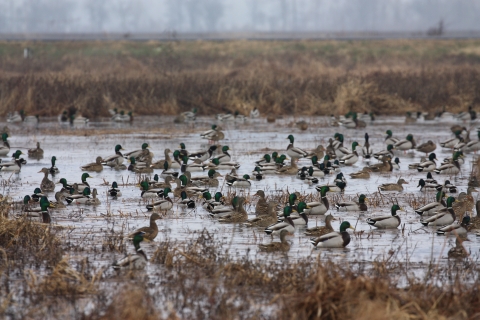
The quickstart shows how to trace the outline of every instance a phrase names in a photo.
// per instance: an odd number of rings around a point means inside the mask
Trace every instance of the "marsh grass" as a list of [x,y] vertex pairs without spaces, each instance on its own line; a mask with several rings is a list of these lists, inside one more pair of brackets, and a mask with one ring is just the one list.
[[[358,112],[373,111],[379,114],[402,114],[406,111],[438,111],[444,106],[455,112],[480,103],[478,40],[406,40],[386,41],[310,41],[270,42],[260,41],[135,43],[131,42],[23,43],[0,43],[0,66],[3,72],[0,78],[0,114],[23,109],[29,114],[58,115],[62,110],[72,108],[89,117],[108,116],[108,109],[115,108],[132,111],[136,114],[174,115],[196,107],[203,116],[219,112],[234,111],[247,115],[254,106],[264,114],[326,115],[354,110]],[[19,52],[25,44],[37,52],[31,60],[24,60]]]

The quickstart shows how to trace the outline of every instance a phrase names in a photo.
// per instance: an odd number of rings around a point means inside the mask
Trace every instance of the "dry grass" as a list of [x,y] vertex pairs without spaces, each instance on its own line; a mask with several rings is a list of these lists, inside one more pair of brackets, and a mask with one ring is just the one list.
[[[422,41],[412,40],[392,41],[332,41],[248,42],[244,41],[210,42],[134,43],[130,42],[76,43],[0,43],[0,114],[24,108],[29,114],[56,115],[65,109],[74,108],[87,116],[108,116],[107,110],[114,107],[132,111],[136,114],[174,114],[196,107],[203,115],[215,112],[238,111],[246,115],[254,107],[258,107],[262,113],[318,115],[356,111],[372,111],[382,114],[398,114],[414,110],[437,111],[445,105],[452,111],[464,110],[469,104],[480,105],[480,56],[478,52],[479,42],[475,40]],[[19,53],[26,44],[36,52],[31,60],[24,60]]]

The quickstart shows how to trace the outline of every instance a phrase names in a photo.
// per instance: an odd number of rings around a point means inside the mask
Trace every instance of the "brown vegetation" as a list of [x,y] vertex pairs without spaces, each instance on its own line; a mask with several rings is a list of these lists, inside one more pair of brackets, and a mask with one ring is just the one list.
[[408,40],[360,41],[326,41],[254,42],[240,41],[218,42],[150,42],[144,43],[122,42],[28,43],[34,51],[33,59],[22,59],[21,50],[26,43],[0,43],[0,114],[23,109],[29,114],[56,115],[65,109],[74,107],[87,116],[108,116],[107,110],[113,108],[132,110],[136,114],[173,114],[194,108],[204,115],[216,112],[237,111],[246,115],[255,106],[264,114],[290,114],[321,115],[334,113],[373,111],[380,114],[401,114],[406,111],[438,111],[445,105],[449,111],[464,110],[469,104],[480,105],[480,44],[475,40]]

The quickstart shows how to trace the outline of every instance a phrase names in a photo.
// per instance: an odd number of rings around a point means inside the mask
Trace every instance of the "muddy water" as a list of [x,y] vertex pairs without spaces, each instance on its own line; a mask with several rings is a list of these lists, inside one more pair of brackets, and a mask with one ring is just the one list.
[[[360,170],[366,163],[361,160],[353,166],[341,168],[348,181],[344,195],[329,195],[331,202],[331,213],[338,218],[332,225],[337,231],[342,220],[348,220],[356,229],[351,242],[346,249],[313,249],[308,237],[303,234],[305,227],[297,227],[295,235],[288,238],[292,245],[288,257],[289,261],[304,257],[368,262],[388,256],[392,250],[397,251],[397,257],[418,266],[431,261],[445,261],[448,250],[455,244],[454,237],[441,237],[434,234],[435,228],[422,227],[417,216],[404,198],[414,196],[433,201],[435,193],[421,193],[417,187],[418,180],[427,174],[407,169],[409,163],[418,162],[423,154],[412,152],[406,154],[399,152],[401,170],[386,174],[373,174],[369,180],[349,180],[349,173]],[[27,127],[9,124],[12,131],[10,142],[13,150],[33,148],[38,140],[45,151],[44,159],[38,160],[27,159],[29,164],[23,166],[20,174],[1,173],[1,178],[13,181],[1,191],[18,201],[38,187],[44,175],[38,172],[41,168],[50,166],[50,158],[55,154],[60,172],[52,179],[56,182],[61,178],[66,178],[69,183],[80,182],[81,171],[80,166],[94,161],[97,155],[105,157],[114,153],[115,144],[121,144],[126,151],[139,149],[143,142],[149,143],[156,160],[162,159],[164,148],[177,149],[180,142],[184,142],[190,152],[205,148],[206,141],[198,136],[212,124],[212,119],[200,118],[195,125],[172,125],[172,118],[143,117],[135,120],[134,124],[114,124],[107,121],[93,122],[79,135],[44,134],[59,126],[54,120],[42,122],[38,127]],[[431,140],[437,143],[436,155],[439,160],[451,155],[450,150],[440,148],[438,142],[452,137],[449,127],[455,122],[403,124],[403,118],[381,119],[361,130],[329,127],[327,118],[305,118],[310,124],[308,131],[300,131],[290,125],[294,119],[288,118],[269,125],[261,119],[244,124],[223,124],[226,139],[222,143],[230,146],[233,160],[240,162],[239,174],[251,173],[254,168],[254,162],[264,154],[263,148],[284,151],[288,144],[287,136],[292,133],[295,137],[295,145],[307,150],[313,149],[319,144],[326,146],[328,140],[336,132],[344,133],[347,148],[355,140],[363,145],[365,132],[369,132],[371,145],[375,152],[385,149],[384,140],[386,129],[392,129],[394,137],[402,139],[409,133],[413,134],[418,144]],[[140,197],[140,189],[131,183],[138,180],[138,175],[127,171],[116,171],[107,167],[100,173],[91,173],[90,186],[98,190],[102,204],[98,207],[75,205],[63,210],[53,210],[52,217],[54,223],[71,227],[65,233],[66,239],[77,247],[100,246],[105,236],[114,231],[127,233],[148,224],[150,215]],[[240,224],[222,224],[208,217],[207,212],[199,206],[193,210],[185,210],[175,205],[173,209],[164,219],[157,221],[161,232],[154,242],[141,244],[148,256],[152,255],[159,243],[167,239],[180,242],[195,236],[195,231],[206,229],[218,237],[231,254],[241,257],[248,255],[253,259],[276,259],[284,255],[258,253],[256,245],[272,241],[261,229],[246,228]],[[385,193],[381,205],[370,209],[365,214],[337,212],[333,206],[333,196],[348,199],[356,198],[362,192],[372,199],[379,183],[394,182],[401,177],[409,182],[402,193]],[[252,188],[245,190],[235,190],[240,194],[253,194],[259,189],[265,190],[267,195],[272,195],[286,189],[318,197],[315,185],[311,186],[293,176],[268,175],[263,181],[252,181]],[[402,220],[401,228],[394,230],[374,230],[365,221],[369,216],[390,214],[389,208],[394,197],[406,211],[398,213]],[[433,174],[439,183],[448,178],[459,187],[459,192],[466,191],[473,155],[469,154],[458,177]],[[471,241],[463,243],[475,261],[478,257],[480,246],[480,238],[469,235]],[[123,253],[106,253],[94,256],[99,265],[107,266],[117,258],[123,257]],[[117,200],[108,199],[106,192],[113,181],[118,181],[123,195]],[[308,227],[323,225],[324,216],[309,216]],[[320,181],[319,185],[334,181],[334,175]],[[219,189],[225,194],[228,190],[221,179]],[[111,129],[108,134],[97,134],[98,129]],[[254,202],[247,205],[247,211],[254,211]],[[300,160],[299,166],[307,165],[309,161]],[[49,193],[49,199],[54,200],[54,193]],[[154,133],[155,128],[161,129],[161,133]],[[193,176],[207,174],[195,172]],[[132,247],[127,245],[127,250],[131,253]],[[228,170],[219,170],[224,175]],[[68,132],[78,130],[66,128]],[[218,190],[210,189],[212,194]],[[121,133],[114,133],[116,128]]]

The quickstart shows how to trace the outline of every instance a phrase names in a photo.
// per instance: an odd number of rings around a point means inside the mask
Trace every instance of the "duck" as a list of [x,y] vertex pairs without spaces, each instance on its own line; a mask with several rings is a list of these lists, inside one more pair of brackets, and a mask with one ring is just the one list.
[[285,252],[290,250],[290,244],[287,242],[286,237],[289,233],[289,231],[287,230],[281,230],[279,234],[280,240],[280,242],[272,242],[268,244],[259,244],[258,246],[260,251],[267,252],[277,252],[282,251],[280,252]]
[[426,191],[432,191],[437,190],[437,189],[440,185],[440,187],[443,186],[437,183],[427,183],[424,179],[420,179],[418,185],[416,186],[421,188],[420,189],[421,192]]
[[7,139],[8,138],[8,134],[6,133],[2,133],[2,140],[3,144],[4,145],[0,146],[0,156],[6,156],[10,151],[10,147],[9,143]]
[[465,248],[464,248],[462,243],[465,241],[470,241],[466,238],[457,237],[456,240],[456,246],[452,248],[448,251],[448,258],[454,258],[456,259],[465,258],[469,256],[469,254]]
[[434,214],[434,215],[427,218],[422,217],[421,221],[420,222],[425,226],[442,226],[451,224],[455,221],[456,215],[455,217],[455,212],[452,207],[453,203],[456,201],[454,197],[448,197],[447,200],[447,207],[446,205],[447,210],[442,211],[442,212]]
[[[50,216],[48,208],[55,208],[55,205],[49,201],[48,200],[46,196],[42,196],[39,201],[40,205],[40,207],[30,208],[32,207],[27,207],[24,211],[27,217],[36,218],[42,218],[42,223],[49,224],[51,223],[51,216]],[[27,200],[28,202],[28,197]]]
[[234,197],[232,201],[235,211],[232,212],[228,214],[222,216],[218,221],[224,223],[231,223],[246,222],[248,218],[248,215],[243,206],[244,202],[245,202],[245,198],[241,197]]
[[477,132],[478,140],[474,140],[469,142],[465,145],[464,150],[467,152],[473,152],[475,153],[480,150],[480,130],[478,131]]
[[147,210],[149,211],[156,210],[166,211],[170,210],[173,206],[173,202],[168,195],[173,191],[169,188],[166,188],[162,190],[163,199],[159,200],[157,200],[151,204],[146,205]]
[[370,175],[369,171],[361,169],[363,170],[349,174],[352,179],[369,179],[370,177]]
[[253,170],[251,174],[255,179],[255,180],[259,181],[263,179],[264,178],[264,174],[261,169],[257,166],[254,168],[254,172]]
[[161,178],[165,179],[168,177],[176,178],[179,176],[179,172],[174,171],[176,170],[171,169],[169,164],[166,160],[164,163],[164,169],[160,175]]
[[181,199],[178,204],[180,206],[188,208],[195,208],[196,205],[194,200],[188,198],[186,191],[182,191],[180,197],[181,195]]
[[428,158],[428,161],[423,162],[418,165],[417,168],[418,172],[433,172],[436,168],[436,164],[435,160],[437,160],[436,155],[435,153],[431,153]]
[[87,173],[83,173],[81,177],[81,183],[78,184],[78,191],[81,192],[82,192],[84,188],[89,187],[90,187],[89,183],[87,181],[88,178],[93,178]]
[[228,186],[241,187],[249,187],[251,186],[251,182],[249,181],[250,177],[248,174],[244,174],[242,178],[235,178],[237,179],[227,181],[226,183]]
[[207,191],[203,193],[201,197],[204,199],[204,203],[202,206],[204,209],[210,212],[216,208],[216,209],[225,207],[224,198],[221,192],[216,192],[214,198],[212,198],[210,192]]
[[445,163],[441,165],[441,166],[434,170],[437,174],[452,174],[457,175],[460,171],[460,164],[458,160],[461,156],[459,152],[455,152],[453,156],[453,163]]
[[231,161],[231,155],[227,152],[230,150],[229,146],[223,146],[222,149],[222,154],[216,157],[219,161],[221,163],[227,163]]
[[[209,159],[213,156],[213,153],[217,150],[217,146],[215,145],[211,145],[208,150],[199,152],[191,153],[187,156],[190,158],[194,160],[197,159],[201,161],[201,162],[205,161]],[[223,161],[226,162],[228,161]]]
[[304,210],[309,208],[305,202],[302,201],[298,203],[296,210],[298,215],[292,216],[292,220],[295,226],[296,225],[307,225],[308,223],[308,218]]
[[386,133],[387,135],[384,141],[384,142],[387,146],[390,145],[395,145],[398,141],[399,143],[399,139],[393,138],[393,134],[391,130],[387,130]]
[[260,117],[260,113],[257,107],[254,107],[250,112],[250,118],[258,118]]
[[81,170],[84,171],[89,171],[100,172],[103,170],[103,166],[102,164],[103,160],[101,157],[97,157],[95,162],[93,163],[91,163],[81,166]]
[[363,157],[366,160],[371,159],[372,155],[373,155],[373,151],[369,143],[369,137],[368,133],[365,133],[365,141],[364,145],[362,149]]
[[209,137],[217,132],[217,130],[220,130],[221,128],[215,124],[214,123],[211,127],[211,129],[207,130],[200,134],[201,137],[204,138],[209,139]]
[[450,193],[455,193],[457,192],[457,188],[455,185],[451,184],[450,180],[445,180],[444,184],[438,184],[437,188],[435,189],[438,191],[442,191]]
[[393,171],[393,166],[391,162],[391,158],[388,156],[386,156],[381,159],[381,161],[383,162],[372,165],[363,168],[364,171],[375,172],[389,172]]
[[72,126],[77,127],[85,127],[88,125],[89,121],[89,119],[80,115],[77,116],[72,114],[70,117],[70,122]]
[[463,138],[463,140],[459,142],[453,147],[454,151],[460,151],[464,150],[467,144],[471,141],[470,136],[470,131],[468,130],[467,129],[465,138]]
[[198,185],[204,185],[210,187],[217,187],[219,186],[219,182],[218,178],[223,176],[219,173],[217,172],[213,169],[209,169],[208,174],[207,176],[192,177],[191,180],[193,184]]
[[340,158],[340,164],[348,165],[349,166],[355,164],[358,160],[358,154],[356,150],[356,149],[357,146],[362,147],[357,143],[359,142],[354,141],[352,144],[352,152]]
[[95,188],[92,189],[91,195],[92,197],[86,200],[85,203],[87,205],[96,205],[94,206],[101,204],[101,202],[97,197],[97,189]]
[[40,188],[36,188],[35,187],[34,192],[31,196],[32,201],[37,202],[41,199],[41,197],[45,196],[45,194],[43,194],[41,189]]
[[328,191],[333,192],[344,192],[345,189],[347,185],[346,181],[342,173],[338,173],[336,177],[333,184],[331,183],[326,185],[318,186],[316,188],[317,191],[321,193],[322,187],[328,187]]
[[432,172],[428,172],[425,180],[426,183],[435,183],[436,185],[437,181],[434,179],[433,178],[433,177],[431,173]]
[[144,180],[144,181],[141,182],[140,185],[142,189],[141,196],[143,198],[152,198],[163,197],[165,196],[164,191],[164,189],[157,188],[153,189],[151,189],[148,182]]
[[0,163],[0,171],[3,172],[11,172],[18,173],[21,171],[21,167],[24,160],[20,158],[21,159],[17,158],[12,162],[4,163]]
[[275,235],[279,235],[282,230],[286,230],[288,233],[293,234],[295,230],[294,224],[292,218],[291,219],[292,207],[290,206],[286,206],[283,210],[284,220],[280,222],[275,223],[265,228],[265,230],[264,230],[267,235],[271,235],[272,237]]
[[453,234],[453,235],[462,237],[467,235],[467,229],[468,225],[470,222],[470,216],[466,215],[465,215],[460,224],[458,221],[451,224],[438,229],[436,230],[437,235],[448,235]]
[[65,201],[65,196],[60,192],[56,192],[55,195],[56,202],[54,202],[54,208],[57,209],[65,209],[66,207],[63,201]]
[[416,147],[416,150],[419,152],[425,153],[426,155],[436,150],[436,145],[433,141],[429,140],[427,142],[420,145]]
[[164,151],[164,159],[156,161],[157,162],[152,163],[151,167],[155,169],[163,169],[164,165],[164,162],[169,162],[170,167],[172,165],[172,161],[169,154],[171,153],[171,150],[168,148],[167,147]]
[[125,153],[124,156],[124,158],[129,159],[132,157],[133,157],[137,160],[144,160],[144,158],[149,156],[150,152],[150,151],[147,149],[151,147],[147,144],[149,143],[143,143],[140,149]]
[[290,134],[287,138],[288,140],[289,138],[290,143],[287,147],[287,155],[293,158],[299,159],[300,158],[306,157],[308,154],[305,150],[295,147],[294,146],[294,136]]
[[441,191],[438,191],[436,195],[436,201],[428,204],[414,210],[417,214],[422,215],[428,216],[432,215],[439,210],[445,208],[447,204],[444,202],[445,193]]
[[278,168],[275,172],[276,174],[285,175],[293,175],[298,173],[298,169],[299,170],[296,162],[297,158],[291,158],[289,166],[284,166],[280,168]]
[[379,229],[396,229],[400,225],[401,221],[400,217],[397,215],[397,211],[402,211],[402,209],[398,204],[394,204],[391,208],[391,215],[389,216],[384,216],[369,218],[367,218],[366,222],[370,225],[375,227]]
[[71,189],[71,194],[65,198],[67,204],[86,204],[88,200],[92,199],[90,189],[89,187],[85,187],[82,192],[82,194],[73,194],[74,190],[73,192],[74,189]]
[[153,173],[154,170],[151,165],[151,160],[149,159],[146,160],[146,162],[139,164],[141,163],[137,163],[135,166],[135,161],[136,161],[134,157],[131,157],[130,161],[133,166],[133,171],[138,174]]
[[[63,196],[68,196],[72,194],[71,191],[71,190],[75,188],[73,186],[68,184],[66,179],[65,178],[61,178],[57,184],[62,184],[62,189],[58,192],[62,193]],[[73,191],[75,191],[74,189]]]
[[47,168],[43,168],[37,173],[44,173],[44,177],[41,182],[40,187],[43,193],[44,192],[49,192],[54,191],[55,187],[55,183],[52,181],[48,179],[49,171],[49,169]]
[[33,149],[29,149],[28,152],[28,156],[32,158],[38,158],[43,157],[44,152],[43,149],[40,148],[40,142],[37,142],[37,147]]
[[230,170],[234,168],[236,169],[240,168],[240,164],[236,162],[226,162],[220,163],[218,159],[216,158],[215,158],[211,160],[211,161],[207,166],[207,167],[212,169],[221,170],[225,169]]
[[407,150],[414,149],[416,146],[416,144],[412,134],[408,134],[404,140],[401,140],[394,144],[394,149],[406,151]]
[[453,138],[448,139],[444,141],[440,142],[440,146],[444,148],[452,148],[459,143],[463,141],[463,139],[461,136],[461,131],[455,131],[454,133],[455,137]]
[[56,174],[60,173],[59,169],[56,166],[56,156],[52,156],[51,161],[51,167],[49,168],[49,172],[53,177]]
[[250,227],[267,227],[277,222],[277,215],[275,210],[276,204],[275,202],[271,202],[267,204],[267,208],[265,213],[256,216],[256,217],[249,219],[246,221],[245,226]]
[[119,144],[115,146],[115,154],[104,158],[102,164],[113,168],[119,166],[123,164],[124,158],[123,153],[122,155],[121,150],[124,150],[121,145],[119,145]]
[[409,183],[402,178],[401,178],[396,182],[398,183],[391,183],[381,184],[378,188],[379,191],[400,191],[400,192],[404,190],[403,185],[403,184],[407,184]]
[[181,172],[183,173],[188,171],[189,172],[194,172],[205,171],[205,170],[207,167],[207,165],[203,164],[199,159],[195,159],[192,163],[188,164],[188,156],[183,156],[182,161],[183,159],[183,162],[181,168]]
[[150,188],[154,188],[152,189],[158,188],[163,189],[167,187],[172,188],[171,182],[172,184],[173,180],[173,177],[171,176],[167,176],[164,181],[159,181],[159,177],[158,174],[155,174],[153,180],[154,181],[149,181],[146,179],[148,181]]
[[400,159],[397,157],[395,158],[393,163],[391,163],[393,169],[400,170]]
[[307,203],[308,208],[305,211],[306,214],[311,215],[324,215],[329,209],[329,202],[327,197],[326,194],[331,189],[327,186],[323,186],[319,189],[320,193],[320,197],[321,197],[320,201],[310,202]]
[[367,201],[367,197],[363,194],[360,194],[358,202],[351,201],[343,202],[339,202],[335,203],[335,207],[337,208],[337,211],[365,211],[369,210],[365,202]]
[[21,115],[18,111],[14,111],[14,113],[12,114],[8,114],[7,118],[7,122],[12,123],[22,122],[23,120],[23,114],[24,116],[23,110],[20,111],[22,112]]
[[307,236],[315,236],[317,237],[330,233],[335,231],[331,225],[331,222],[336,219],[330,214],[325,216],[325,226],[318,226],[306,229],[305,234]]
[[126,114],[125,115],[125,111],[121,110],[120,113],[118,113],[112,116],[111,120],[117,122],[129,122],[133,121],[133,113],[134,112],[130,111]]
[[387,149],[373,154],[373,157],[376,159],[381,160],[384,158],[382,157],[388,156],[392,158],[393,158],[394,154],[394,145],[390,144],[388,146],[387,144]]
[[255,211],[256,216],[268,215],[269,214],[269,210],[268,208],[269,206],[265,196],[265,192],[262,190],[257,190],[257,192],[252,196],[260,198],[259,199],[256,204]]
[[133,234],[133,243],[135,250],[135,254],[130,254],[122,259],[115,261],[112,265],[113,269],[118,270],[122,269],[133,270],[139,270],[144,269],[147,264],[148,260],[147,256],[144,252],[140,247],[140,242],[144,241],[144,236],[146,233],[142,231]]
[[340,232],[332,232],[310,240],[310,243],[317,248],[344,248],[349,244],[351,239],[350,235],[347,231],[348,228],[355,230],[348,221],[343,221],[340,226]]
[[111,186],[112,187],[108,190],[108,194],[114,198],[115,199],[121,196],[122,195],[121,191],[118,187],[118,185],[116,181],[114,181]]
[[323,145],[318,145],[315,150],[311,151],[306,157],[306,158],[310,159],[314,156],[316,156],[318,160],[318,158],[323,158],[325,154],[326,149],[325,148]]

